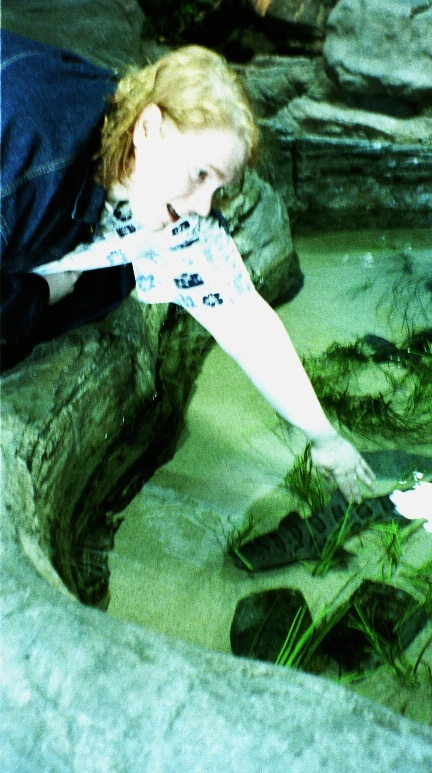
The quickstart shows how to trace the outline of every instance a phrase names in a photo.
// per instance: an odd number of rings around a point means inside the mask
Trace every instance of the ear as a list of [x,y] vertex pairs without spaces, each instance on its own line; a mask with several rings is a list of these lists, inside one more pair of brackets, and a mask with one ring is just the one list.
[[155,104],[151,104],[146,106],[138,118],[134,128],[133,137],[134,147],[139,148],[146,139],[151,139],[160,135],[162,126],[162,114],[160,108]]

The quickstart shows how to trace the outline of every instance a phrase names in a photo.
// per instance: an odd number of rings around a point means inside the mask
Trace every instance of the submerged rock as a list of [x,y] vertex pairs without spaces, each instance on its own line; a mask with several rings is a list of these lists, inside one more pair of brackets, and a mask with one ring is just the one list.
[[348,610],[322,641],[322,648],[345,670],[359,672],[382,665],[384,661],[390,662],[394,661],[397,669],[396,661],[427,623],[428,619],[425,605],[419,603],[415,598],[405,591],[387,584],[364,580],[351,598]]
[[[299,590],[288,588],[278,588],[252,594],[240,600],[237,604],[230,631],[230,639],[232,651],[235,655],[253,658],[271,662],[276,662],[282,650],[289,631],[295,629],[296,633],[295,641],[299,639],[312,623],[312,617],[303,595]],[[303,607],[304,611],[297,628],[295,624]]]

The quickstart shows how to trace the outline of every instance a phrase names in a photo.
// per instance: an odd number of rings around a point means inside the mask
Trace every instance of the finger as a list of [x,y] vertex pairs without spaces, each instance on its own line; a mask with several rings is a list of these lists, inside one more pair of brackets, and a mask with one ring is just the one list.
[[338,483],[338,487],[347,502],[347,503],[354,502],[359,505],[362,501],[361,493],[356,488],[354,484],[350,484],[346,482]]
[[341,475],[335,475],[335,481],[340,491],[348,502],[352,501],[358,504],[362,502],[362,496],[360,491],[359,482],[355,472],[352,472]]
[[357,468],[357,473],[358,477],[369,489],[373,490],[375,489],[376,475],[368,465],[362,460],[362,464]]

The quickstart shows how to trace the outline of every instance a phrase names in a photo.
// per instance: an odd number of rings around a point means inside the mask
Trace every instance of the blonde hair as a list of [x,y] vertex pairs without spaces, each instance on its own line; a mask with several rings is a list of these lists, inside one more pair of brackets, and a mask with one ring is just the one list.
[[130,73],[120,80],[116,91],[109,103],[109,107],[102,130],[102,138],[100,150],[96,157],[99,161],[96,173],[97,180],[107,188],[116,181],[124,181],[132,173],[134,161],[133,133],[137,121],[145,107],[151,104],[157,104],[163,116],[173,121],[179,131],[184,132],[207,128],[232,130],[244,141],[247,152],[247,163],[251,162],[256,155],[258,142],[258,130],[247,94],[239,77],[222,56],[201,46],[187,46],[170,52],[151,65]]

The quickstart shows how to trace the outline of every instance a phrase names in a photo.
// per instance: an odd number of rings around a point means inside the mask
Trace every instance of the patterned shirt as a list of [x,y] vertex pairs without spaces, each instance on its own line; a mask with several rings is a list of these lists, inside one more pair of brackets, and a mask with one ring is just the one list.
[[239,296],[252,290],[253,286],[250,277],[234,242],[218,219],[212,216],[204,218],[196,215],[181,219],[161,232],[151,233],[134,223],[128,201],[107,201],[102,216],[97,240],[89,244],[81,245],[74,251],[57,261],[38,267],[35,271],[43,275],[63,271],[80,271],[122,264],[132,263],[135,275],[138,300],[144,303],[174,303],[183,307],[203,322],[203,312],[235,303]]

